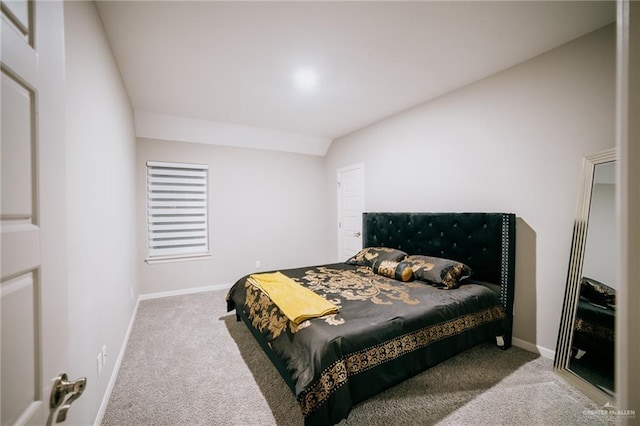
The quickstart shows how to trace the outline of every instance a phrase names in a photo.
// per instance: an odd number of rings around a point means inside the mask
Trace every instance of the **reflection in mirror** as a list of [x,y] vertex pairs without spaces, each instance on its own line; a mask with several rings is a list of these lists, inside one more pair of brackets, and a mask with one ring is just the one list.
[[615,186],[615,162],[596,164],[594,174],[588,220],[585,250],[572,343],[572,351],[569,366],[570,370],[607,393],[614,394],[614,345],[615,329],[616,257]]
[[617,248],[615,188],[615,149],[584,158],[582,184],[578,199],[565,297],[554,366],[556,371],[590,397],[602,404],[614,401],[614,378],[615,314]]

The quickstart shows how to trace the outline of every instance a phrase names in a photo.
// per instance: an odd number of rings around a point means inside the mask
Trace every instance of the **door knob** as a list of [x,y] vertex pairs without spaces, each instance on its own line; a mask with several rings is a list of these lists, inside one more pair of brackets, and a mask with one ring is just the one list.
[[358,237],[362,236],[361,235],[361,232],[355,232],[353,235],[353,236]]
[[56,418],[56,423],[60,423],[66,421],[67,413],[72,403],[80,397],[86,387],[87,378],[83,377],[74,381],[69,381],[66,373],[63,373],[56,378],[52,388],[50,400],[50,417],[60,406],[60,409]]

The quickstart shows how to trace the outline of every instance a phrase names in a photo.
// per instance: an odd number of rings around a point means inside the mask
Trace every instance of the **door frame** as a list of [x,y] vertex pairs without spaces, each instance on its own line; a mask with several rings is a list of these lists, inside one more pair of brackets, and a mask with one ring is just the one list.
[[[620,244],[618,302],[616,320],[616,403],[619,410],[635,410],[636,417],[640,408],[640,367],[636,361],[640,350],[640,332],[637,326],[640,319],[637,303],[640,298],[640,289],[637,278],[640,267],[637,260],[640,256],[640,226],[637,220],[640,209],[640,198],[637,184],[640,174],[638,167],[640,163],[640,126],[630,117],[637,117],[640,110],[640,78],[637,72],[640,68],[640,4],[630,0],[617,0],[617,14],[616,115],[616,146],[618,150],[619,164],[617,171],[618,233]],[[623,416],[617,423],[621,425],[638,424],[638,420]]]

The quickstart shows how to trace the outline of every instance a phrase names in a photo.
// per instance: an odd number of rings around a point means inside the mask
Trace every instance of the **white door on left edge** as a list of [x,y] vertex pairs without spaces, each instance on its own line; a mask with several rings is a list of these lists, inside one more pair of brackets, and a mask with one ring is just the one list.
[[[41,425],[57,420],[49,415],[51,389],[57,376],[68,368],[68,339],[65,207],[65,150],[64,131],[65,121],[64,92],[65,88],[63,2],[12,0],[1,3],[1,143],[0,147],[1,167],[0,177],[1,183],[0,221],[1,231],[1,382],[1,425],[24,424]],[[63,401],[64,392],[57,398]]]
[[338,260],[343,261],[356,254],[362,247],[362,218],[365,207],[364,190],[364,164],[358,164],[351,166],[339,169],[337,178],[338,184]]

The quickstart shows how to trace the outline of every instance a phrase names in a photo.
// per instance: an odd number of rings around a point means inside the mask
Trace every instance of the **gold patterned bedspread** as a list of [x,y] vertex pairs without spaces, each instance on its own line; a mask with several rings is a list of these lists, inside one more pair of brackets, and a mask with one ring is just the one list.
[[264,338],[273,352],[282,360],[295,385],[295,393],[307,424],[335,423],[346,416],[352,405],[393,384],[484,340],[502,334],[506,316],[497,294],[486,287],[474,284],[462,285],[456,290],[441,290],[419,281],[405,283],[374,274],[369,268],[340,264],[335,264],[281,271],[287,276],[339,307],[339,313],[305,321],[296,325],[286,318],[264,293],[247,282],[247,277],[240,280],[231,288],[227,297],[230,309],[241,309],[254,327]]

